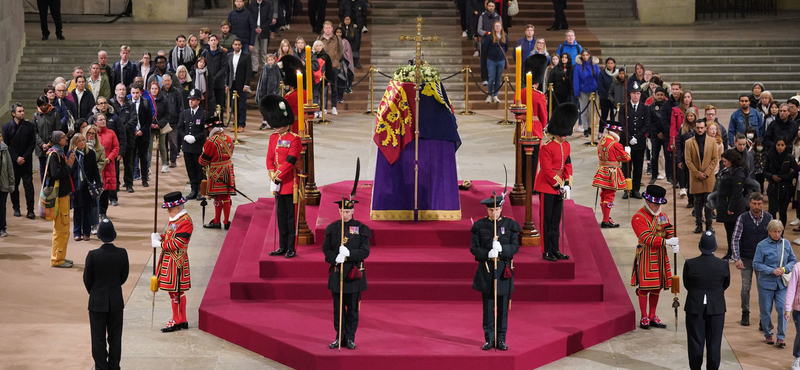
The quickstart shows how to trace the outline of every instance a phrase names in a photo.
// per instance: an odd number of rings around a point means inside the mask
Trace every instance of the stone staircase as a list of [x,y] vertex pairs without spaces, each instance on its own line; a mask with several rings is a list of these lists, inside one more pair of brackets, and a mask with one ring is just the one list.
[[737,98],[739,94],[750,93],[753,82],[762,82],[778,101],[783,101],[800,92],[800,42],[789,40],[776,47],[773,41],[747,41],[747,47],[743,49],[740,41],[682,41],[601,41],[603,55],[615,57],[618,64],[632,66],[637,62],[659,74],[668,82],[680,82],[685,90],[691,90],[694,94],[694,99],[700,107],[710,103],[718,108],[738,108]]
[[[638,18],[635,13],[635,0],[583,0],[583,7],[585,14],[585,21],[587,26],[592,27],[599,27],[610,26],[615,27],[639,25]],[[567,12],[567,18],[571,26],[570,15]]]

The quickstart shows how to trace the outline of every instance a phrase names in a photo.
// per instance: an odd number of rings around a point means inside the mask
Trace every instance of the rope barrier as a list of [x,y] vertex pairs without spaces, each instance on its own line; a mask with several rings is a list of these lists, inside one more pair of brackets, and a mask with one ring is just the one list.
[[498,86],[497,86],[496,90],[492,91],[491,93],[482,89],[481,85],[478,84],[472,71],[470,69],[470,75],[472,78],[472,80],[476,87],[483,93],[487,95],[494,95],[498,93],[505,83],[505,81],[504,81]]

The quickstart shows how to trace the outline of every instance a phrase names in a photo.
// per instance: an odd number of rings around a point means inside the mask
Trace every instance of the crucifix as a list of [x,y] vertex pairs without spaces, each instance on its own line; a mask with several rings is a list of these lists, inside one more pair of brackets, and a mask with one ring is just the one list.
[[421,65],[422,67],[422,42],[438,42],[438,36],[422,36],[422,27],[423,17],[417,16],[416,34],[413,36],[399,36],[400,41],[415,41],[415,55],[414,59],[415,67],[415,104],[414,123],[415,136],[414,185],[414,222],[418,221],[419,208],[418,201],[419,173],[419,107],[420,93],[422,82]]

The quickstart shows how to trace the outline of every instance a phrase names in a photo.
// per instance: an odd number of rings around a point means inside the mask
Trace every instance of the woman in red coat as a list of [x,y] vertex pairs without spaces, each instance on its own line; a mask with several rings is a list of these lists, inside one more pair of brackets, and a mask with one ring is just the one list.
[[104,160],[107,164],[103,169],[101,176],[103,183],[103,191],[99,199],[100,217],[104,219],[108,208],[109,198],[116,194],[117,187],[115,167],[114,164],[119,152],[119,143],[114,131],[107,128],[105,114],[99,113],[94,116],[94,122],[98,128],[98,138],[105,151],[105,158],[97,158],[97,162]]

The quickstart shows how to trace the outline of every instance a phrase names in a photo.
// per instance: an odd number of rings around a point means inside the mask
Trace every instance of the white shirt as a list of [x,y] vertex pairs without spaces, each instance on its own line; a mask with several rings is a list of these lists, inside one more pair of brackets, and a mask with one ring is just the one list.
[[632,103],[634,112],[636,112],[637,111],[638,103]]
[[257,27],[260,27],[261,15],[260,10],[261,4],[262,6],[263,1],[258,1],[258,10],[257,23]]
[[141,100],[141,98],[135,101],[135,108],[137,115],[137,123],[135,131],[140,131],[141,129],[141,127],[138,114],[139,110],[139,104]]
[[102,80],[102,75],[99,75],[97,80],[93,80],[91,77],[87,80],[87,84],[88,84],[93,96],[96,100],[99,94],[99,92]]
[[82,99],[82,97],[86,90],[80,91],[77,90],[77,88],[74,90],[78,99],[77,100],[76,104],[79,108],[80,106],[80,102]]
[[199,107],[197,108],[191,108],[190,107],[191,111],[192,116],[196,115],[197,110]]
[[233,65],[233,76],[232,80],[236,78],[235,77],[238,65],[239,60],[241,55],[241,51],[238,53],[234,52],[233,55],[232,59]]

